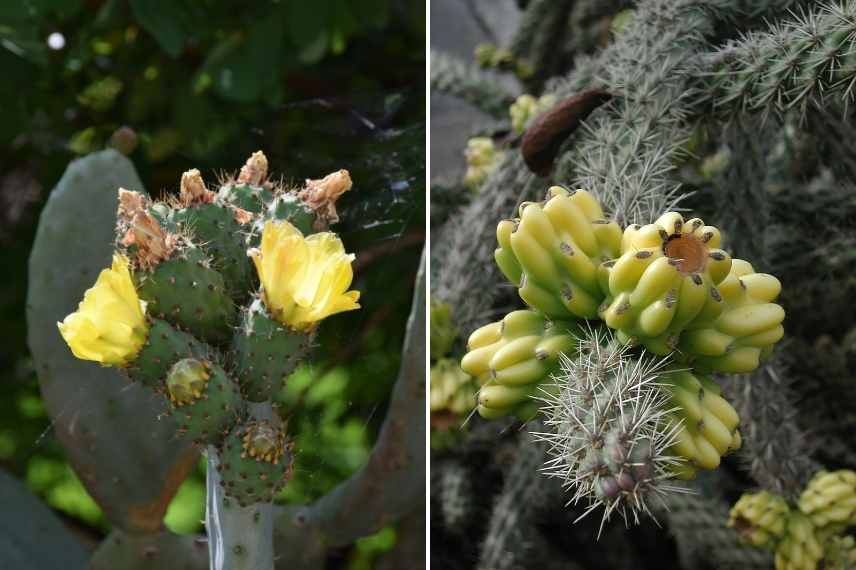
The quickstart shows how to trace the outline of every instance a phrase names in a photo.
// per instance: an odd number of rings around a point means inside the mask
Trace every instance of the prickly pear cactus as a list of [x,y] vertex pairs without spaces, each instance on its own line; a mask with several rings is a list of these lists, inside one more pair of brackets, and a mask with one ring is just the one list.
[[[259,511],[270,522],[271,502],[291,476],[291,452],[284,424],[271,412],[270,401],[305,355],[319,322],[330,315],[359,308],[357,291],[350,291],[353,255],[347,254],[336,233],[321,230],[337,220],[335,200],[352,186],[347,171],[341,170],[321,180],[310,180],[299,194],[269,181],[267,159],[261,151],[251,156],[237,177],[224,181],[217,192],[208,189],[197,170],[185,172],[176,198],[154,202],[142,193],[119,188],[112,265],[101,272],[76,309],[58,323],[59,333],[75,357],[121,372],[127,379],[156,392],[171,412],[166,418],[174,437],[208,450],[211,468],[220,471],[219,489],[210,492],[208,524],[218,527],[216,536],[229,535]],[[219,568],[262,568],[261,561],[273,561],[271,525],[253,541],[246,541],[240,554],[212,545],[212,561]],[[224,500],[234,500],[233,508],[221,509]]]

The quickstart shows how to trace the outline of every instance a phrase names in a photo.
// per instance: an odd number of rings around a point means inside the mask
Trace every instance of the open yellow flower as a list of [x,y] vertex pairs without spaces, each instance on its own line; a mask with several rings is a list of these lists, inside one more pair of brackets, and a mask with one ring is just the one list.
[[359,291],[347,291],[353,279],[351,263],[354,259],[354,254],[346,254],[342,242],[333,232],[316,233],[305,238],[300,231],[287,221],[268,221],[264,227],[260,249],[253,249],[248,252],[253,259],[262,285],[264,301],[268,310],[275,319],[298,330],[307,330],[326,317],[330,315],[359,308]]
[[147,339],[148,327],[145,317],[145,303],[139,299],[131,277],[128,260],[124,255],[114,254],[111,267],[101,272],[94,286],[86,291],[77,311],[69,315],[58,325],[60,332],[76,358],[95,361],[107,366],[122,366],[133,360]]

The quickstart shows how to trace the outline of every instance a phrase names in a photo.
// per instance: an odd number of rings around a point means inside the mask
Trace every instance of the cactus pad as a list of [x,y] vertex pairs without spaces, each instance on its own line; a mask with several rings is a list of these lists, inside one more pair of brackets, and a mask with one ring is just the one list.
[[164,388],[164,382],[171,367],[181,359],[192,357],[202,358],[208,355],[212,349],[189,334],[179,330],[163,320],[150,318],[149,323],[150,328],[147,340],[137,357],[126,369],[130,378],[158,391]]
[[273,192],[267,188],[246,183],[236,182],[228,182],[220,188],[217,197],[219,201],[236,207],[254,214],[261,214],[269,203],[273,200],[274,196]]
[[243,394],[249,401],[258,402],[270,399],[281,386],[284,377],[291,373],[309,349],[310,335],[292,330],[268,316],[261,300],[257,299],[243,312],[241,326],[236,330],[233,340],[233,353],[235,373]]
[[253,288],[253,280],[254,272],[246,254],[247,246],[246,237],[249,232],[249,227],[239,222],[233,208],[213,203],[208,203],[184,208],[175,211],[171,217],[178,229],[189,236],[209,256],[216,261],[216,267],[222,275],[228,292],[236,299],[246,299]]
[[176,422],[179,426],[178,434],[191,439],[197,444],[218,444],[225,436],[231,427],[242,415],[244,406],[236,383],[217,365],[209,361],[187,358],[176,362],[169,371],[166,380],[166,390]]
[[220,343],[229,338],[235,315],[235,305],[228,295],[222,275],[211,267],[208,259],[200,249],[191,246],[158,265],[151,271],[137,271],[135,275],[138,283],[140,297],[148,303],[147,313],[170,322],[209,342]]
[[290,445],[286,445],[285,431],[266,420],[251,419],[238,425],[226,436],[221,447],[219,468],[223,486],[226,495],[237,500],[242,507],[259,502],[270,502],[278,491],[282,489],[291,476],[292,466],[292,456]]

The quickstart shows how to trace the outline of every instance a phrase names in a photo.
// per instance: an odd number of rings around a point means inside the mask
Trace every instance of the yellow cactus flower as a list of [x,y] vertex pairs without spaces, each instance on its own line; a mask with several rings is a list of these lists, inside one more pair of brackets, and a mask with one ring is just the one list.
[[253,249],[248,252],[255,264],[262,286],[264,300],[267,308],[275,319],[298,330],[307,330],[326,317],[330,315],[359,308],[359,291],[347,291],[353,277],[351,263],[355,258],[353,254],[346,254],[342,242],[333,232],[316,233],[305,238],[300,231],[287,221],[269,221],[264,226],[260,248]]
[[77,311],[67,316],[58,326],[61,334],[75,356],[80,359],[96,361],[105,366],[124,366],[134,359],[147,339],[148,327],[145,317],[145,303],[139,299],[131,277],[128,257],[115,253],[111,267],[101,272],[94,286],[86,291]]

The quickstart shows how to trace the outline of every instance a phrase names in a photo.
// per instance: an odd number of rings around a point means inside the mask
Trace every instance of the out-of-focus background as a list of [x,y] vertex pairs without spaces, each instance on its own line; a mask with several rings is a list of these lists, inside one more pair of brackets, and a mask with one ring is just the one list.
[[[293,409],[289,424],[297,449],[295,476],[279,500],[298,504],[319,497],[365,462],[384,416],[395,377],[424,234],[425,0],[332,0],[255,2],[122,0],[27,0],[0,3],[0,245],[3,263],[0,300],[0,471],[21,482],[55,512],[79,542],[94,548],[110,525],[64,459],[64,451],[54,437],[28,350],[25,314],[27,262],[42,207],[70,160],[110,146],[129,156],[149,192],[158,197],[177,190],[181,172],[198,167],[209,184],[222,172],[236,171],[254,150],[264,149],[274,173],[299,182],[347,167],[354,180],[354,189],[340,200],[341,222],[336,227],[349,251],[356,252],[355,287],[363,292],[361,309],[325,322],[312,362],[297,372],[280,398]],[[175,533],[200,532],[204,515],[204,464],[183,483],[164,520]],[[395,530],[388,528],[336,555],[335,568],[367,568],[395,542]],[[67,248],[76,249],[75,236],[68,236]]]

